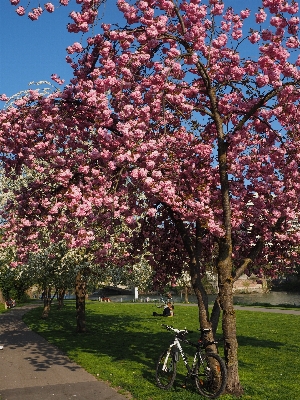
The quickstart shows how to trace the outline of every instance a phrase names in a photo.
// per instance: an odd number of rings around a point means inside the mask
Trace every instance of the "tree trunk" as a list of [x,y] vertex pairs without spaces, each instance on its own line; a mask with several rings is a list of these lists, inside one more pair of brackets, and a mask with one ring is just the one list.
[[57,290],[58,296],[57,295],[58,304],[58,309],[62,309],[64,306],[65,289],[59,289]]
[[242,395],[243,390],[240,384],[238,370],[238,345],[236,335],[236,316],[233,304],[233,286],[232,269],[231,248],[225,240],[220,242],[219,251],[219,256],[217,265],[219,284],[219,294],[220,304],[223,311],[222,322],[222,327],[224,339],[224,351],[227,368],[227,381],[226,392],[238,396]]
[[44,306],[42,314],[42,318],[44,319],[48,318],[51,307],[51,301],[52,303],[51,294],[51,287],[45,287],[44,290],[43,294],[44,296],[43,298],[44,302]]
[[0,303],[5,304],[5,300],[1,289],[0,287]]
[[76,299],[76,311],[77,327],[77,331],[78,333],[82,333],[86,332],[85,310],[86,287],[86,283],[82,276],[81,272],[78,272],[77,276],[76,277],[75,289]]
[[185,286],[184,289],[184,294],[185,300],[184,300],[186,304],[189,303],[188,294],[188,286]]

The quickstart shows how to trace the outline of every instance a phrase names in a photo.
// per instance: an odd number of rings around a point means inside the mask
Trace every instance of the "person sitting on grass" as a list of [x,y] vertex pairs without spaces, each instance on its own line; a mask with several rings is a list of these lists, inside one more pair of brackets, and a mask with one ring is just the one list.
[[174,316],[174,308],[173,304],[169,301],[165,307],[164,306],[163,314],[159,314],[155,312],[153,312],[153,316],[157,316],[170,317]]

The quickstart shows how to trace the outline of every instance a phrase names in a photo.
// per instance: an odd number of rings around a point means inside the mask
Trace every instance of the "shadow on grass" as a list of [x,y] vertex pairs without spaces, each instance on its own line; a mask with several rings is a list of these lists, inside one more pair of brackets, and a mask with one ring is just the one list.
[[242,346],[248,347],[252,347],[256,349],[262,348],[266,348],[279,349],[283,346],[283,343],[278,341],[268,340],[245,336],[240,336],[239,335],[238,340],[239,347],[244,347]]

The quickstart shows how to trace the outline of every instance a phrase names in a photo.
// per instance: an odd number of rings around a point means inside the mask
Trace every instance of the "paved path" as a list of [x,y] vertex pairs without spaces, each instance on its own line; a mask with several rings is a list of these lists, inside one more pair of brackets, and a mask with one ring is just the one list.
[[271,308],[264,307],[238,306],[237,305],[233,307],[237,310],[251,311],[258,312],[262,312],[275,313],[282,314],[299,315],[300,317],[300,310],[295,310]]
[[123,400],[127,398],[119,394],[104,382],[98,380],[79,366],[71,361],[61,351],[37,334],[31,331],[22,320],[22,315],[36,305],[31,305],[20,308],[16,308],[7,313],[0,314],[0,345],[4,347],[0,352],[0,400],[44,400],[55,399],[59,400],[72,399],[89,400],[93,399],[106,400]]

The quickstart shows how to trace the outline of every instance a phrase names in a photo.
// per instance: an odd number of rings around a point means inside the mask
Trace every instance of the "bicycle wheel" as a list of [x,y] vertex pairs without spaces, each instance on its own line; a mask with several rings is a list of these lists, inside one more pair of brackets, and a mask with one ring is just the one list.
[[172,350],[169,354],[169,350],[165,350],[160,356],[157,363],[156,370],[156,379],[158,387],[162,389],[168,389],[173,385],[176,375],[176,361],[174,352]]
[[199,357],[196,367],[195,374],[195,380],[197,389],[201,395],[210,399],[214,399],[220,396],[224,390],[226,385],[227,373],[226,367],[224,362],[222,358],[217,354],[213,353],[207,353],[202,356],[202,361]]

